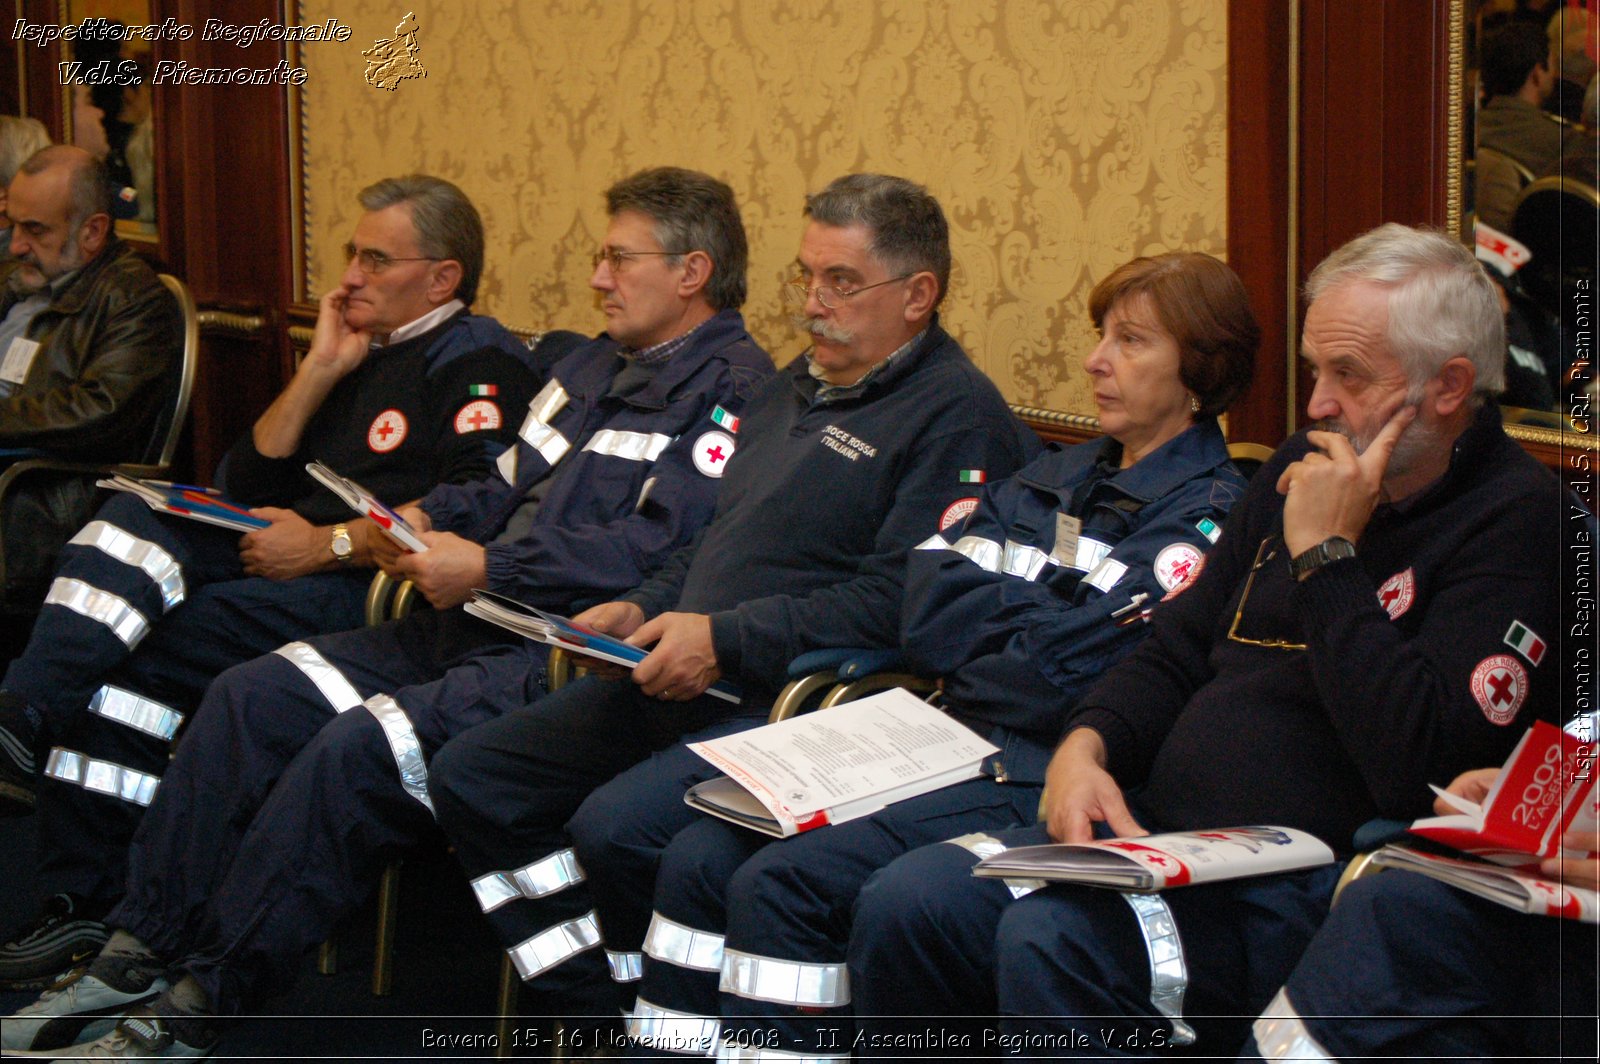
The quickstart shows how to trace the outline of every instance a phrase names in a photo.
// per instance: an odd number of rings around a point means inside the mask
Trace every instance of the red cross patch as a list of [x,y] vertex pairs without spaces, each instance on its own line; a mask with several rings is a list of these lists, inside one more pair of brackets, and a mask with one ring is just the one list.
[[379,453],[385,453],[393,450],[401,444],[407,435],[408,425],[406,417],[398,409],[389,409],[379,414],[368,429],[367,440],[370,450]]
[[1174,542],[1162,549],[1157,555],[1153,564],[1154,575],[1164,591],[1170,592],[1184,583],[1192,571],[1197,570],[1203,558],[1198,549],[1188,543]]
[[502,425],[503,419],[500,409],[495,402],[485,399],[478,399],[464,405],[456,415],[454,425],[457,434],[497,429]]
[[1518,659],[1508,655],[1495,654],[1485,658],[1476,667],[1471,675],[1470,682],[1472,695],[1488,719],[1494,724],[1505,725],[1513,719],[1526,697],[1529,684],[1527,673]]
[[1160,601],[1165,602],[1178,596],[1190,587],[1198,578],[1204,566],[1206,559],[1203,554],[1196,563],[1188,568],[1187,573],[1177,585],[1167,591]]
[[979,502],[978,497],[968,497],[955,501],[942,513],[938,526],[938,531],[943,532],[961,523],[972,513],[976,510]]
[[697,470],[708,477],[721,478],[727,462],[734,452],[735,448],[733,437],[723,432],[714,430],[703,433],[694,444],[692,459]]
[[1378,600],[1392,620],[1396,620],[1408,610],[1413,603],[1415,596],[1415,580],[1414,569],[1409,568],[1388,578],[1377,590]]

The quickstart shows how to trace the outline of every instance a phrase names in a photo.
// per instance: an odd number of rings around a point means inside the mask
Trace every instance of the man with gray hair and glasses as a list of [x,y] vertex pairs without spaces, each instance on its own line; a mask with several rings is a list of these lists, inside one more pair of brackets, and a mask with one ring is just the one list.
[[[806,202],[807,223],[786,295],[811,346],[754,398],[743,419],[715,518],[697,540],[627,594],[583,613],[577,620],[652,650],[631,672],[592,675],[449,742],[434,759],[431,792],[438,817],[514,965],[540,996],[539,1011],[612,1025],[639,972],[641,928],[601,926],[593,909],[605,884],[587,882],[562,826],[591,792],[629,768],[685,783],[709,768],[677,745],[762,724],[794,658],[807,651],[844,646],[894,647],[906,556],[912,547],[960,518],[974,481],[1010,475],[1029,456],[1036,442],[936,317],[952,265],[947,225],[939,203],[924,189],[899,177],[860,173],[838,179]],[[681,787],[645,786],[614,806],[615,817],[638,825],[640,847],[661,847],[692,813],[681,802]],[[707,692],[720,679],[743,693],[737,706]]]
[[1040,826],[996,833],[977,847],[940,843],[905,854],[870,880],[856,905],[848,965],[862,1055],[928,1055],[926,1032],[932,1022],[948,1047],[996,1035],[980,1018],[999,1016],[999,1036],[1099,1054],[1140,1055],[1195,1041],[1200,1052],[1233,1054],[1326,915],[1340,866],[1144,895],[972,877],[975,850],[1256,824],[1307,830],[1348,858],[1357,828],[1376,816],[1407,821],[1430,813],[1429,784],[1444,785],[1469,768],[1502,762],[1533,720],[1559,718],[1563,684],[1559,559],[1571,518],[1560,482],[1505,435],[1495,398],[1503,382],[1503,323],[1494,287],[1468,249],[1443,234],[1386,224],[1334,251],[1309,277],[1301,352],[1315,380],[1307,411],[1318,424],[1288,440],[1254,477],[1191,586],[1154,611],[1152,636],[1078,702],[1048,770]]
[[[515,435],[512,420],[536,391],[526,346],[492,319],[468,313],[483,267],[483,230],[477,210],[458,187],[436,177],[414,175],[380,181],[364,189],[340,284],[322,297],[312,343],[291,381],[222,462],[218,486],[268,523],[248,534],[156,513],[131,494],[117,494],[67,543],[28,644],[0,681],[0,815],[25,813],[39,795],[40,873],[49,898],[38,918],[0,948],[0,981],[36,985],[92,955],[106,935],[100,919],[122,890],[126,842],[157,788],[177,728],[217,673],[296,638],[360,626],[371,568],[372,525],[306,474],[306,462],[320,459],[394,504],[417,498],[438,483],[464,483],[485,474]],[[17,242],[30,248],[23,268],[44,276],[65,250],[49,251],[30,214],[18,216]],[[175,312],[159,324],[164,356],[175,360],[180,346]]]

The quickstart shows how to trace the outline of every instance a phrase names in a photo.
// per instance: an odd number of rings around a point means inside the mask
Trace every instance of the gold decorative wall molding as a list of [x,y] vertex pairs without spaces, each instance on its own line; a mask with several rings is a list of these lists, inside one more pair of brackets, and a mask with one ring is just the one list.
[[[727,180],[740,196],[752,251],[747,321],[781,362],[800,350],[776,295],[797,250],[804,196],[845,171],[882,170],[923,182],[941,199],[951,220],[955,267],[943,321],[1015,405],[1087,416],[1094,404],[1079,360],[1095,340],[1085,306],[1093,282],[1132,256],[1182,248],[1226,254],[1226,0],[526,0],[514,4],[300,0],[297,19],[305,25],[335,17],[353,30],[350,42],[305,44],[295,54],[309,76],[298,97],[303,298],[313,302],[342,270],[337,251],[360,214],[353,193],[379,176],[422,170],[461,184],[484,215],[490,246],[478,308],[514,326],[533,321],[590,332],[603,327],[587,282],[590,254],[604,235],[603,188],[644,165],[674,164],[703,169]],[[405,11],[415,11],[416,60],[427,72],[384,89],[367,84],[362,51],[392,36]]]

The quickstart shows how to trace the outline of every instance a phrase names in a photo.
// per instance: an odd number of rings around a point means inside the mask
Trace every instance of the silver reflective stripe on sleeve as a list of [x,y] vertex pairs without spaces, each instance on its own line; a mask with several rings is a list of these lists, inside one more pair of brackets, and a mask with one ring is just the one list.
[[643,954],[639,952],[622,952],[606,950],[606,957],[612,980],[617,983],[626,983],[642,981],[642,968]]
[[1084,582],[1093,586],[1104,592],[1109,592],[1116,584],[1127,570],[1127,566],[1122,563],[1110,558],[1106,558],[1083,578]]
[[805,963],[760,956],[725,949],[718,989],[746,999],[802,1006],[839,1007],[850,1003],[849,978],[845,963]]
[[[981,859],[989,857],[1004,851],[1007,847],[992,836],[982,833],[973,833],[947,840],[946,843],[962,847]],[[1006,878],[1001,881],[1006,884],[1014,899],[1021,898],[1047,885],[1044,880],[1023,878]]]
[[693,929],[654,912],[643,943],[643,952],[656,959],[682,967],[711,972],[721,971],[724,939],[722,935]]
[[184,719],[184,715],[165,705],[127,690],[105,684],[92,697],[87,708],[90,712],[166,741],[170,742]]
[[850,1053],[832,1054],[805,1054],[767,1048],[759,1048],[737,1045],[725,1041],[718,1044],[715,1060],[729,1062],[753,1062],[770,1061],[793,1062],[797,1064],[828,1064],[832,1062],[850,1059]]
[[59,605],[105,625],[132,650],[148,632],[149,624],[145,616],[122,598],[112,593],[99,590],[80,580],[58,576],[53,582],[44,600],[44,605]]
[[1186,963],[1180,938],[1171,912],[1166,902],[1160,895],[1123,892],[1123,896],[1134,912],[1146,944],[1150,962],[1151,1002],[1155,1009],[1171,1021],[1173,1029],[1170,1041],[1174,1045],[1191,1045],[1195,1040],[1195,1031],[1182,1020],[1182,1003],[1188,980]]
[[432,813],[434,809],[427,788],[428,776],[419,741],[411,722],[400,705],[391,697],[385,694],[375,694],[363,704],[379,723],[387,737],[404,789]]
[[570,442],[560,433],[551,426],[542,422],[530,422],[523,427],[522,439],[542,456],[551,467],[555,466],[570,448]]
[[496,468],[507,484],[515,484],[518,464],[518,456],[517,445],[513,443],[504,450],[496,460]]
[[140,806],[149,806],[160,782],[159,777],[141,772],[112,762],[93,759],[78,752],[56,747],[51,750],[43,772],[44,776],[80,786],[86,790],[107,795]]
[[1036,579],[1049,559],[1048,555],[1037,548],[1009,540],[1005,542],[1001,570],[1004,574],[1031,581]]
[[1272,1064],[1290,1061],[1330,1062],[1337,1059],[1312,1035],[1288,998],[1286,988],[1281,988],[1254,1022],[1252,1027],[1261,1057]]
[[963,536],[948,548],[966,557],[985,571],[996,573],[1000,572],[1002,549],[1001,544],[976,536]]
[[558,380],[551,378],[530,402],[528,419],[524,424],[524,428],[529,421],[548,422],[569,402],[569,394]]
[[708,1057],[715,1050],[721,1022],[715,1018],[665,1009],[639,997],[631,1014],[626,1017],[627,1036],[643,1045],[660,1051]]
[[644,433],[621,430],[603,429],[596,432],[584,446],[584,451],[637,461],[654,462],[672,441],[672,437],[659,433]]
[[547,970],[600,943],[600,932],[596,914],[592,910],[582,916],[546,929],[507,951],[523,981],[530,980]]
[[919,543],[912,549],[919,550],[940,550],[951,549],[951,545],[941,535],[936,533],[920,543]]
[[472,881],[472,888],[483,911],[487,913],[510,901],[520,898],[533,899],[557,892],[584,881],[585,875],[572,849],[568,848],[550,854],[517,870],[492,872]]
[[1077,543],[1074,561],[1067,566],[1087,573],[1095,569],[1111,552],[1113,546],[1086,536],[1080,536]]
[[169,553],[156,544],[133,535],[105,521],[95,520],[86,525],[69,542],[74,545],[97,548],[109,556],[130,566],[141,569],[161,591],[164,611],[169,611],[185,600],[185,586],[180,565]]
[[278,648],[274,653],[287,659],[303,672],[315,685],[336,713],[343,713],[362,704],[363,699],[338,669],[330,664],[311,645],[297,640]]

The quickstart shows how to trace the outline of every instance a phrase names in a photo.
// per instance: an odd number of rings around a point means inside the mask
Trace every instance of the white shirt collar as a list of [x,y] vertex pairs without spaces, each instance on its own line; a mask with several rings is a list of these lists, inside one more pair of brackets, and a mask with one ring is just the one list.
[[389,346],[422,334],[438,325],[458,311],[464,309],[464,303],[458,299],[452,299],[447,303],[393,331],[384,344],[375,346]]

